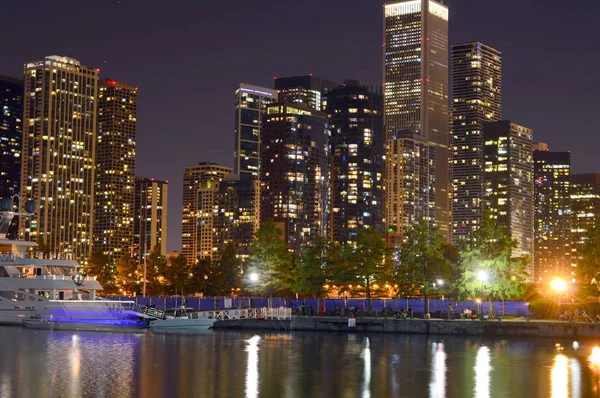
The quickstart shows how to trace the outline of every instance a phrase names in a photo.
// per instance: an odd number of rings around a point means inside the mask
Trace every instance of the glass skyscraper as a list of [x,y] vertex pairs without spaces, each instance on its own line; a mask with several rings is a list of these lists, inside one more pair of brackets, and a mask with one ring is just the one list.
[[23,93],[24,89],[23,82],[24,81],[0,75],[0,198],[14,197],[14,195],[19,195],[20,191],[21,154],[23,119]]
[[442,234],[447,238],[449,223],[449,174],[448,96],[448,8],[439,2],[431,0],[403,0],[384,4],[384,113],[386,158],[385,163],[385,221],[390,243],[397,246],[401,244],[404,232],[423,218],[432,226],[437,226]]

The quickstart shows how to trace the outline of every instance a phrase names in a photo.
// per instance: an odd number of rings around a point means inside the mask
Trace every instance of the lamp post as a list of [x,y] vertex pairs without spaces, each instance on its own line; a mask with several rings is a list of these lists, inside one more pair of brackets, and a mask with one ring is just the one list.
[[560,299],[561,293],[564,293],[567,289],[567,284],[564,280],[557,278],[556,278],[552,280],[551,284],[551,288],[557,292],[557,311],[559,317],[560,315]]
[[484,291],[484,283],[488,280],[488,276],[486,272],[482,270],[478,272],[478,278],[481,282],[482,304],[481,302],[481,315],[483,318],[483,310],[485,298]]

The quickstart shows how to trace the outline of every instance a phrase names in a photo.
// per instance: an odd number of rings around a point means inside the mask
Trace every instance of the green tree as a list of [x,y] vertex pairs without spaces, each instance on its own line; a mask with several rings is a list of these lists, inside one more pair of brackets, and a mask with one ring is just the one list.
[[576,276],[580,286],[580,294],[585,297],[592,296],[597,296],[600,289],[600,222],[598,222],[595,226],[588,231],[586,235],[586,240],[580,252],[581,258],[576,267]]
[[282,294],[290,294],[293,290],[293,284],[294,258],[292,253],[288,249],[287,243],[283,237],[283,232],[277,228],[273,220],[267,220],[261,224],[250,247],[250,254],[246,264],[246,269],[245,274],[249,277],[254,274],[258,277],[257,281],[247,280],[251,288],[272,295],[277,293]]
[[343,283],[349,283],[356,282],[363,286],[368,305],[368,311],[372,311],[372,297],[374,285],[379,284],[383,285],[388,281],[391,276],[391,251],[386,247],[386,243],[379,233],[373,229],[368,228],[358,229],[356,237],[347,245],[344,251],[344,255],[348,272],[344,274],[344,279]]
[[295,271],[294,291],[312,297],[323,297],[325,293],[324,285],[329,282],[333,282],[337,275],[333,269],[334,264],[338,261],[340,254],[339,245],[319,236],[312,244],[303,246]]
[[116,293],[118,290],[116,283],[116,269],[110,262],[108,256],[104,255],[101,249],[97,248],[94,248],[84,268],[84,274],[89,275],[96,276],[97,281],[101,284],[105,293],[108,294]]
[[236,289],[241,288],[242,280],[241,281],[242,271],[242,262],[238,257],[236,247],[232,242],[229,242],[224,246],[222,255],[218,262],[216,269],[213,272],[215,283],[214,287],[216,295],[229,295]]
[[119,260],[116,266],[117,274],[117,284],[124,292],[126,294],[140,293],[140,287],[141,275],[139,271],[139,267],[137,261],[128,254],[124,254]]
[[148,295],[159,295],[164,293],[166,285],[166,281],[165,279],[167,272],[167,258],[161,254],[161,248],[159,244],[156,244],[152,249],[150,253],[145,259],[147,292]]
[[444,240],[436,228],[430,228],[426,219],[421,221],[409,229],[401,249],[398,253],[398,262],[394,271],[394,281],[399,287],[399,291],[406,296],[413,295],[418,293],[422,295],[426,301],[425,312],[429,312],[429,302],[428,297],[439,287],[436,281],[440,279],[447,283],[450,275],[449,261],[444,257]]
[[174,294],[181,294],[190,293],[194,290],[192,281],[193,273],[193,267],[189,266],[186,258],[181,254],[178,255],[169,259],[169,263],[165,273],[167,289],[167,293]]
[[215,295],[215,291],[214,286],[215,285],[213,277],[214,275],[215,264],[213,264],[209,258],[199,258],[196,263],[192,268],[192,284],[194,292],[201,292],[205,296],[211,296]]
[[[519,257],[512,257],[512,251],[516,246],[516,241],[512,240],[505,228],[498,225],[489,212],[485,212],[480,227],[475,232],[472,240],[466,242],[460,251],[459,264],[461,275],[455,286],[460,298],[487,295],[491,302],[495,296],[503,300],[521,297],[526,287],[525,282],[528,275],[526,268],[530,260],[527,256]],[[483,281],[481,276],[485,277]]]
[[34,251],[34,255],[36,252],[42,254],[42,258],[45,259],[49,259],[50,255],[50,247],[46,244],[44,239],[42,235],[40,233],[37,237],[36,242],[37,246]]

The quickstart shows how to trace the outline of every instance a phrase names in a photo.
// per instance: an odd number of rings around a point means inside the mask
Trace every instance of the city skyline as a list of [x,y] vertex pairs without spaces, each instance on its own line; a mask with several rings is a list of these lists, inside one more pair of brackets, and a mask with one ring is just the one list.
[[[137,174],[171,181],[170,214],[181,214],[181,171],[187,165],[206,160],[232,166],[233,122],[230,115],[233,101],[231,93],[240,82],[273,87],[272,76],[290,76],[311,73],[336,82],[349,77],[359,79],[366,84],[381,84],[381,4],[364,4],[358,1],[336,2],[324,5],[314,1],[291,13],[289,4],[277,4],[265,16],[262,4],[252,7],[241,2],[232,4],[235,11],[225,19],[220,14],[222,7],[216,4],[202,6],[199,14],[182,7],[165,18],[163,27],[149,34],[142,28],[166,11],[162,5],[140,10],[132,4],[90,5],[84,9],[93,21],[112,19],[116,22],[135,19],[123,33],[99,29],[96,34],[82,28],[82,37],[71,37],[72,29],[61,27],[60,21],[74,20],[81,7],[69,7],[75,2],[65,1],[58,5],[40,4],[36,14],[31,14],[32,28],[23,39],[27,45],[8,43],[5,56],[0,62],[0,73],[21,79],[23,64],[52,54],[71,55],[89,67],[101,69],[100,78],[114,78],[140,87]],[[551,24],[564,21],[573,10],[554,7],[552,2],[546,2],[543,8],[511,1],[500,4],[485,0],[476,6],[458,0],[445,2],[450,9],[450,44],[479,40],[503,52],[503,116],[535,128],[535,139],[547,142],[557,151],[573,150],[573,172],[592,172],[600,168],[600,161],[593,156],[592,147],[584,138],[592,125],[591,101],[567,101],[568,98],[586,98],[585,87],[599,78],[590,69],[596,54],[592,53],[591,62],[581,65],[570,64],[571,55],[589,46],[591,39],[564,29],[557,33]],[[317,3],[324,15],[311,15],[317,24],[334,10],[340,13],[335,29],[323,27],[311,32],[312,40],[294,32],[285,37],[290,48],[271,52],[264,43],[278,44],[272,33],[279,25],[300,24]],[[171,73],[168,79],[157,79],[158,72],[165,69],[165,65],[189,65],[201,55],[212,54],[200,75],[206,77],[193,82]],[[259,17],[279,16],[268,29],[259,29],[253,39],[239,38],[239,30],[233,29],[236,23],[246,29],[252,25],[247,15]],[[178,249],[181,229],[177,217],[172,217],[169,232],[169,250]],[[26,15],[30,5],[8,4],[6,12],[14,15]],[[0,28],[1,33],[8,35],[23,23],[18,16]],[[547,55],[542,42],[570,43]],[[176,41],[184,33],[192,38],[169,48],[164,41]],[[578,115],[578,120],[548,117],[562,112]],[[211,102],[195,95],[200,89],[213,93]],[[223,51],[229,46],[246,47],[235,56]],[[469,22],[489,13],[495,15],[480,25]],[[39,35],[51,24],[56,26],[56,36]],[[579,84],[563,76],[584,76],[587,84]],[[326,33],[339,45],[315,40]],[[594,4],[578,23],[583,23],[600,5]],[[255,56],[255,66],[233,60]],[[511,30],[507,31],[499,21],[511,18]],[[216,27],[224,31],[223,37],[207,34]],[[153,38],[164,44],[163,53],[157,52]],[[569,144],[560,141],[565,132],[569,132]],[[45,22],[41,17],[49,13],[56,17]],[[89,39],[97,37],[97,45],[89,46]],[[174,113],[174,118],[161,117],[165,112]],[[312,57],[291,57],[300,52]],[[197,123],[198,113],[207,123]],[[208,23],[212,17],[222,24]],[[193,47],[189,53],[180,46]],[[180,102],[190,103],[180,109]],[[527,44],[515,44],[519,39]],[[155,162],[163,156],[165,162]]]

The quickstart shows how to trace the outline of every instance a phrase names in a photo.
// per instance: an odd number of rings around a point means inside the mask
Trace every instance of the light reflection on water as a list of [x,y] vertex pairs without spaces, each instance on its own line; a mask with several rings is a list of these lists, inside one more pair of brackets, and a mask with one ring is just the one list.
[[285,334],[232,332],[214,332],[198,335],[113,334],[52,332],[0,327],[0,397],[161,397],[395,397],[400,396],[437,398],[446,397],[589,397],[597,395],[600,379],[600,351],[590,342],[581,342],[577,351],[569,341],[562,342],[565,350],[556,353],[553,340],[496,340],[469,338],[390,335],[359,335],[304,333]]

